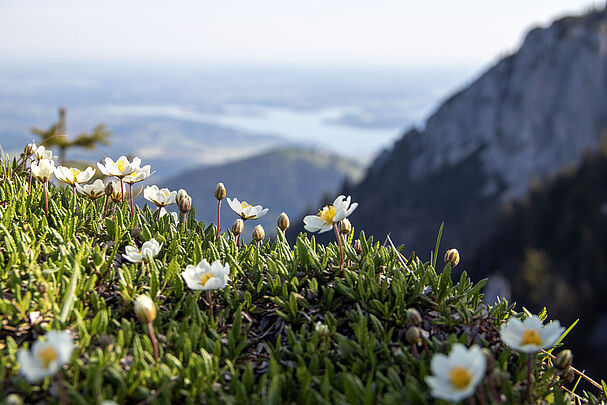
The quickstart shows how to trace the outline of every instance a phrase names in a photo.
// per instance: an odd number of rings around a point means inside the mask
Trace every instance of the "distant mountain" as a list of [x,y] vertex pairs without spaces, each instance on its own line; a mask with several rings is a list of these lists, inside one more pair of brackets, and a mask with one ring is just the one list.
[[492,233],[494,222],[504,203],[525,195],[533,179],[542,179],[557,172],[564,166],[578,164],[584,151],[597,149],[602,134],[607,133],[607,14],[604,9],[579,17],[569,17],[556,21],[549,28],[531,30],[518,52],[501,60],[470,85],[445,101],[427,121],[423,129],[410,129],[395,145],[376,159],[361,183],[343,190],[361,204],[351,217],[352,224],[379,238],[389,233],[395,242],[406,244],[406,251],[416,250],[425,257],[433,245],[440,225],[445,220],[444,247],[457,247],[462,250],[463,265],[475,249]]
[[588,153],[580,166],[566,168],[556,177],[542,185],[536,183],[524,199],[508,205],[504,211],[492,224],[492,235],[482,242],[480,248],[474,256],[468,256],[467,270],[475,278],[483,277],[488,269],[491,273],[490,282],[496,274],[510,279],[513,299],[536,313],[546,306],[550,316],[569,324],[580,317],[580,324],[568,338],[568,343],[576,348],[575,352],[584,368],[593,370],[593,375],[602,376],[607,375],[607,310],[604,293],[607,289],[607,184],[607,142],[600,153]]
[[[343,186],[344,182],[356,182],[362,177],[363,169],[359,163],[331,154],[313,150],[292,148],[274,150],[254,157],[216,166],[207,166],[187,171],[164,182],[163,185],[173,190],[186,189],[193,199],[197,219],[207,222],[216,222],[216,214],[217,200],[213,197],[217,182],[224,182],[228,197],[246,201],[255,205],[259,204],[269,208],[268,214],[258,221],[251,221],[245,230],[246,239],[249,240],[254,224],[261,223],[268,235],[276,232],[276,221],[282,210],[290,216],[292,222],[296,221],[301,215],[314,207],[324,194],[333,194]],[[222,204],[222,230],[230,226],[237,217],[224,200]]]

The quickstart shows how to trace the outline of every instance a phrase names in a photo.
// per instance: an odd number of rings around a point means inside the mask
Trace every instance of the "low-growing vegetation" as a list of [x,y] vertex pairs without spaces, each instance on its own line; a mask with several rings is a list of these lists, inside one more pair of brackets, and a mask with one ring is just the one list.
[[[323,245],[301,233],[296,240],[286,240],[283,228],[290,222],[281,214],[281,229],[271,238],[258,230],[251,244],[227,230],[197,221],[193,210],[178,217],[130,205],[127,192],[118,193],[110,186],[108,195],[93,199],[77,193],[75,188],[42,183],[31,179],[25,153],[21,160],[3,157],[0,178],[0,394],[7,402],[92,404],[110,400],[119,403],[250,403],[421,404],[463,399],[479,403],[600,403],[606,398],[600,383],[592,393],[575,388],[583,376],[571,367],[571,352],[552,347],[561,345],[565,335],[556,322],[541,326],[547,315],[544,310],[538,318],[503,301],[487,307],[482,300],[483,281],[474,284],[463,270],[455,277],[455,252],[449,250],[445,265],[439,265],[439,242],[426,262],[417,256],[403,257],[398,248],[344,227],[338,243]],[[35,342],[62,338],[67,345],[73,338],[73,352],[64,360],[48,351],[38,357],[43,369],[56,364],[59,369],[32,382],[26,355]],[[203,260],[230,269],[227,279],[221,272],[213,290],[194,289],[195,279],[181,275],[189,264],[204,272]],[[452,369],[441,370],[435,364],[455,364]],[[466,355],[476,366],[465,369]],[[243,235],[254,231],[248,220]],[[66,331],[68,335],[49,335],[49,331]],[[203,274],[202,287],[211,278]],[[320,212],[323,219],[331,207]]]

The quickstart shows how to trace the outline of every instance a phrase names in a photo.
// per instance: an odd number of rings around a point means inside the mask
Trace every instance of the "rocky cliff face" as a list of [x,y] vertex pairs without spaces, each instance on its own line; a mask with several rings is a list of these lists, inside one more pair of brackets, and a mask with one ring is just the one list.
[[596,149],[607,128],[607,9],[578,17],[568,17],[554,22],[549,28],[531,30],[518,52],[501,60],[469,86],[446,100],[427,121],[425,129],[411,129],[395,145],[376,160],[364,181],[354,188],[346,189],[361,204],[352,217],[354,224],[380,237],[391,232],[392,240],[408,244],[406,251],[415,250],[425,258],[433,245],[440,222],[445,221],[444,241],[448,245],[471,251],[478,247],[481,240],[491,234],[493,219],[502,209],[504,203],[525,195],[532,181],[549,177],[567,165],[579,163],[584,151]]

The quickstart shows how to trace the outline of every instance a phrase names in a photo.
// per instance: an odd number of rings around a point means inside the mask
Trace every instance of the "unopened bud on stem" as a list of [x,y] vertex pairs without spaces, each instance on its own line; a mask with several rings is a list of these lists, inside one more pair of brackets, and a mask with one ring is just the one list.
[[354,249],[357,255],[361,255],[362,253],[362,245],[360,240],[358,238],[354,243]]
[[34,141],[31,142],[33,143],[29,143],[24,149],[24,154],[26,158],[34,154],[37,148],[37,147]]
[[348,235],[351,232],[352,226],[350,222],[347,218],[345,218],[339,222],[339,229],[340,233],[344,235]]
[[277,223],[277,225],[280,230],[284,232],[285,231],[289,228],[290,224],[289,218],[286,213],[282,212],[279,217]]
[[242,219],[238,218],[239,219],[236,219],[231,228],[232,233],[236,236],[241,235],[244,230],[244,222]]
[[410,345],[420,345],[422,340],[422,336],[420,327],[412,326],[410,327],[409,327],[405,335],[406,339]]
[[555,359],[553,363],[556,368],[560,371],[562,372],[568,370],[570,366],[571,367],[573,359],[573,355],[571,351],[567,349],[560,352],[559,352]]
[[191,198],[184,189],[180,189],[176,197],[176,202],[179,210],[183,213],[187,213],[191,210],[192,206],[192,200]]
[[151,298],[146,295],[140,295],[135,299],[134,309],[135,313],[140,321],[144,324],[152,323],[156,317],[156,307],[154,303]]
[[261,225],[257,225],[254,229],[252,236],[253,240],[258,243],[262,241],[263,240],[265,236],[265,232],[262,226]]
[[455,249],[449,249],[445,254],[444,258],[445,264],[451,264],[451,268],[457,266],[460,260],[459,252]]
[[218,183],[215,192],[215,198],[219,201],[223,200],[226,196],[226,189],[223,183],[219,182],[221,183]]
[[421,315],[418,310],[417,310],[413,308],[409,308],[411,309],[407,309],[407,321],[410,325],[419,327],[421,325],[422,319]]

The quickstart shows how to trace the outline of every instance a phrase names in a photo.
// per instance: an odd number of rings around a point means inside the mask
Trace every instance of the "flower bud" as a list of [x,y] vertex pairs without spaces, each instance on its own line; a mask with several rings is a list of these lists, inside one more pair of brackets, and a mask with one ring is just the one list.
[[219,184],[218,182],[215,192],[215,198],[219,201],[223,200],[226,196],[226,190],[224,184],[220,182]]
[[362,245],[359,239],[356,239],[354,243],[354,249],[357,255],[361,255],[362,253]]
[[26,158],[34,154],[37,148],[35,141],[32,141],[32,143],[27,144],[25,148],[24,149],[24,154]]
[[289,218],[286,213],[282,212],[279,217],[277,223],[277,225],[280,230],[284,232],[285,231],[289,228],[290,224]]
[[244,221],[240,218],[239,218],[235,220],[231,228],[232,233],[236,236],[241,235],[244,230]]
[[262,226],[261,225],[257,225],[254,229],[253,234],[252,232],[252,237],[255,242],[259,242],[263,240],[265,236],[265,232]]
[[4,401],[3,404],[8,405],[23,405],[24,403],[23,399],[19,395],[12,393],[7,396]]
[[489,375],[488,378],[492,385],[494,386],[499,390],[501,389],[503,381],[505,380],[506,376],[499,368],[494,368]]
[[412,326],[410,327],[409,327],[405,335],[407,341],[412,345],[420,345],[422,340],[422,336],[420,327]]
[[449,249],[445,254],[444,258],[445,264],[451,264],[451,268],[457,266],[460,260],[459,252],[455,249]]
[[573,359],[573,355],[571,350],[567,349],[560,351],[556,357],[553,362],[554,366],[561,372],[568,370],[570,366],[571,367]]
[[139,295],[135,300],[134,309],[135,313],[138,318],[142,323],[147,324],[153,322],[156,317],[156,307],[154,303],[151,298],[146,295]]
[[339,229],[340,233],[344,235],[348,235],[350,232],[352,228],[350,221],[346,218],[345,218],[339,222]]
[[191,198],[184,189],[180,189],[176,196],[176,202],[179,210],[183,213],[187,213],[191,210],[192,206],[192,200]]
[[562,378],[565,383],[568,384],[574,381],[575,377],[575,373],[574,373],[573,369],[569,368],[562,374]]
[[111,196],[113,193],[113,185],[111,181],[105,185],[104,193],[105,191],[106,196]]
[[422,319],[421,314],[416,309],[412,308],[408,309],[407,309],[406,313],[407,317],[407,321],[410,325],[419,327],[421,325]]
[[331,334],[327,325],[322,323],[323,322],[318,321],[315,325],[315,329],[316,331],[319,335],[320,336],[324,338],[328,337]]

